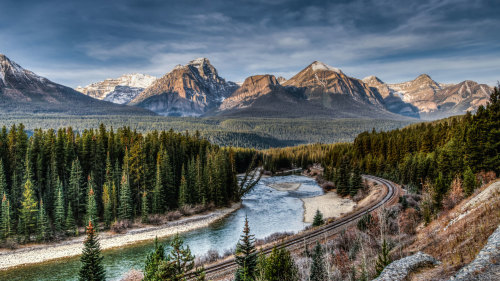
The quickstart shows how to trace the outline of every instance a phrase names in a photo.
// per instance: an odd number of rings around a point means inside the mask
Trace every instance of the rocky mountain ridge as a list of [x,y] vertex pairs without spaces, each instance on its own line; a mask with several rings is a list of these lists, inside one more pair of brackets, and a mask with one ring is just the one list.
[[134,114],[141,115],[153,115],[153,113],[140,108],[123,106],[108,102],[97,100],[82,94],[70,88],[53,82],[30,71],[25,69],[4,55],[0,54],[0,113],[18,114],[21,113],[57,113],[87,115],[107,115],[111,114],[122,115]]
[[211,109],[218,107],[222,101],[237,89],[239,86],[232,82],[227,82],[219,76],[217,71],[207,58],[198,58],[185,65],[177,65],[174,69],[157,80],[132,100],[129,104],[139,106],[153,111],[161,115],[184,116],[198,116],[203,114]]

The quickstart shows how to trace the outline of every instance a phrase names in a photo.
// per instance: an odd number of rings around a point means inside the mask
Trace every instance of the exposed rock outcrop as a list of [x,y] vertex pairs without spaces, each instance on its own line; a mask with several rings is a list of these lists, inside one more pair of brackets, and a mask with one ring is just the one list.
[[417,252],[416,254],[403,258],[393,262],[386,267],[382,272],[378,278],[374,279],[374,281],[401,281],[406,280],[410,273],[421,267],[433,265],[440,263],[431,256],[421,252]]

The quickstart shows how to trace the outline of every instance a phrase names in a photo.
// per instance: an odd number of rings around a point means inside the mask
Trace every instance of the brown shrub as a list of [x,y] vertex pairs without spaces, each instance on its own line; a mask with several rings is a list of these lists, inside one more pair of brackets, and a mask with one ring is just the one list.
[[127,228],[130,228],[132,225],[130,221],[128,220],[120,220],[122,221],[117,221],[112,224],[111,227],[111,231],[115,233],[125,233]]
[[416,233],[416,228],[420,220],[420,216],[416,210],[412,208],[409,208],[404,211],[403,211],[399,217],[399,227],[401,232],[404,233],[412,235]]
[[335,265],[342,275],[344,277],[350,272],[351,268],[350,262],[348,256],[345,251],[341,249],[338,249],[334,251],[334,258],[333,260]]
[[174,210],[176,211],[171,211],[166,214],[165,217],[167,221],[172,221],[177,220],[182,217],[182,215],[180,211],[178,210]]
[[463,191],[462,180],[457,176],[452,182],[450,189],[446,196],[443,200],[443,206],[444,210],[449,210],[453,208],[459,203],[463,200],[464,196]]
[[144,275],[141,271],[133,269],[132,269],[126,273],[120,280],[121,281],[139,281],[143,280],[144,276]]
[[148,220],[149,224],[156,225],[160,225],[165,223],[165,218],[162,216],[158,214],[153,214],[148,217]]
[[496,179],[496,173],[493,171],[484,172],[486,171],[480,171],[476,176],[477,180],[482,184],[480,185],[484,185],[489,183]]

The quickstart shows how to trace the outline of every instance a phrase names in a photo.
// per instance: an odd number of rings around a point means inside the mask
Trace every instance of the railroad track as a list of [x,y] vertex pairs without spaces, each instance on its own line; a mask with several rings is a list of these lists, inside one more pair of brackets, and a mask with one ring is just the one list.
[[[386,205],[394,204],[399,198],[401,191],[393,182],[384,179],[369,175],[363,175],[364,178],[369,179],[385,187],[385,193],[381,200],[372,203],[350,214],[321,227],[295,235],[291,239],[272,245],[260,249],[260,252],[267,254],[271,252],[274,247],[285,247],[289,248],[306,243],[307,242],[317,241],[328,233],[332,234],[355,222],[364,215],[372,212]],[[218,272],[223,272],[237,266],[235,262],[234,257],[225,261],[205,268],[205,272],[208,276]]]

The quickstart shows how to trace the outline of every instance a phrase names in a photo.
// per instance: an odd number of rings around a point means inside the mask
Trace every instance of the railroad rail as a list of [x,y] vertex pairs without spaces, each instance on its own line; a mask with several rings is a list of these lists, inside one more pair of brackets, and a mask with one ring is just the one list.
[[[363,177],[384,186],[385,192],[381,199],[361,208],[350,214],[320,227],[300,233],[287,240],[259,249],[259,252],[267,254],[271,252],[274,247],[284,247],[291,248],[291,247],[304,244],[305,242],[318,241],[323,235],[336,233],[345,227],[355,222],[364,215],[372,212],[386,205],[390,205],[396,203],[402,190],[392,182],[385,179],[369,175],[363,175]],[[206,267],[205,272],[208,276],[218,272],[223,272],[237,266],[233,257],[225,261]]]

